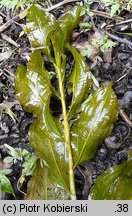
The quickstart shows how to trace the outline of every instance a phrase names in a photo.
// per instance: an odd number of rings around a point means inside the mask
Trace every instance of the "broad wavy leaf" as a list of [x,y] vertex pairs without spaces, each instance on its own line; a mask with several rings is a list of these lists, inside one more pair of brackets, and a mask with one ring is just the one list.
[[132,157],[131,160],[119,165],[117,165],[109,169],[98,177],[93,187],[90,192],[89,199],[92,200],[132,200]]
[[71,35],[73,31],[73,30],[80,21],[82,17],[81,13],[82,11],[82,7],[80,6],[76,7],[75,7],[71,10],[62,16],[56,21],[54,26],[53,35],[52,35],[55,40],[56,44],[55,45],[56,48],[58,45],[58,49],[62,51],[60,52],[64,52],[66,44],[70,41]]
[[84,100],[88,97],[89,92],[92,85],[92,82],[91,73],[86,63],[81,55],[75,48],[70,46],[71,45],[67,45],[68,50],[71,52],[74,58],[75,63],[74,68],[72,72],[69,77],[68,90],[69,93],[72,93],[72,100],[68,114],[68,117],[74,116]]
[[82,111],[78,116],[76,120],[75,120],[71,129],[72,137],[72,143],[74,151],[75,165],[75,166],[88,160],[94,157],[98,146],[104,139],[106,137],[111,133],[113,127],[113,123],[114,123],[117,117],[117,108],[118,108],[116,95],[112,89],[111,84],[107,85],[109,86],[104,86],[100,88],[91,95],[89,96],[88,100],[86,100],[82,106]]
[[68,172],[68,164],[65,160],[65,151],[64,140],[63,136],[55,124],[55,123],[50,115],[50,117],[46,123],[46,120],[43,115],[43,120],[37,121],[39,120],[34,121],[30,128],[29,137],[30,143],[32,147],[40,158],[41,158],[45,161],[48,168],[49,172],[50,179],[54,182],[55,182],[62,186],[68,191],[69,191]]
[[38,47],[42,47],[43,46],[46,53],[49,48],[46,43],[47,39],[47,38],[49,34],[54,28],[54,24],[55,20],[53,16],[50,14],[41,9],[40,7],[33,5],[28,9],[26,22],[26,26],[25,31],[28,36],[30,42],[32,47],[34,48]]
[[15,84],[16,92],[18,96],[20,102],[24,107],[27,111],[32,112],[36,115],[40,114],[43,110],[52,93],[52,90],[49,75],[47,71],[45,69],[43,65],[44,63],[40,51],[35,51],[30,58],[29,62],[28,63],[27,69],[22,65],[19,66],[16,72]]

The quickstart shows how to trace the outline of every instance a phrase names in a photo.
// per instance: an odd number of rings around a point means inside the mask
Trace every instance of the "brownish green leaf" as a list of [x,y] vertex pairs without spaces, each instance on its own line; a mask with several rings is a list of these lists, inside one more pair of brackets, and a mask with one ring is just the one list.
[[79,22],[81,18],[81,15],[82,7],[74,7],[73,9],[64,15],[59,19],[55,22],[53,31],[51,32],[50,33],[47,39],[47,44],[48,48],[50,46],[50,42],[52,43],[52,47],[54,51],[54,59],[52,56],[52,49],[50,54],[50,59],[53,63],[55,67],[61,69],[62,82],[63,81],[64,81],[65,72],[66,64],[66,58],[65,51],[66,43],[69,42],[71,34],[72,34],[73,30]]
[[[54,49],[54,46],[59,51],[63,51],[66,43],[70,38],[70,36],[72,32],[75,27],[79,22],[81,18],[81,15],[82,7],[75,7],[70,11],[61,17],[59,20],[55,21],[55,18],[50,14],[41,9],[40,7],[34,5],[29,8],[27,15],[25,32],[27,33],[30,42],[32,47],[44,47],[43,49],[46,53],[50,54],[51,50],[50,49],[50,41],[52,41],[53,47]],[[55,46],[54,45],[55,42]]]
[[112,168],[109,169],[104,173],[99,176],[96,181],[95,184],[91,190],[89,197],[90,200],[132,200],[132,158],[131,160],[120,165],[117,165]]
[[[27,193],[25,199],[28,200],[59,200],[68,199],[68,197],[64,190],[62,188],[55,184],[52,184],[49,179],[48,173],[48,169],[46,167],[42,167],[40,164],[40,162],[38,159],[37,164],[37,165],[33,174],[33,176],[31,180],[30,180],[28,184],[28,188]],[[39,181],[39,185],[38,183]]]
[[[52,62],[57,74],[59,91],[57,93],[51,84],[49,75],[44,66],[44,62],[40,51],[36,51],[32,54],[27,66],[27,71],[24,66],[19,66],[17,70],[15,82],[16,90],[20,102],[26,110],[33,113],[37,118],[30,127],[29,135],[30,143],[37,155],[39,157],[44,160],[48,173],[48,178],[52,184],[58,184],[70,194],[73,200],[75,197],[75,189],[73,162],[74,160],[75,164],[74,167],[79,164],[88,160],[94,157],[98,145],[104,138],[110,134],[114,122],[117,116],[117,99],[110,85],[103,87],[88,97],[89,91],[91,87],[93,78],[88,68],[81,55],[73,48],[66,44],[69,42],[72,31],[79,21],[81,16],[81,7],[76,7],[58,20],[56,21],[48,14],[38,7],[33,6],[28,10],[27,27],[27,33],[32,46],[35,47],[45,46],[43,54],[47,55],[50,61]],[[75,65],[68,82],[72,84],[71,90],[68,86],[68,91],[73,94],[72,97],[72,101],[69,112],[66,111],[65,84],[66,58],[65,50],[66,46],[72,54],[75,61]],[[62,106],[62,119],[60,116],[54,117],[50,111],[50,101],[52,95],[57,95],[61,102]],[[37,173],[41,171],[37,166],[30,189],[33,190],[33,185],[40,194],[40,187],[36,185],[40,178],[45,178],[40,174],[37,179]],[[74,123],[67,119],[67,115],[70,119],[73,115],[75,119]],[[45,198],[42,190],[42,194],[36,198]],[[71,146],[74,153],[73,158],[71,151]],[[35,197],[37,195],[32,195],[31,191],[31,198]],[[75,115],[79,109],[80,114]],[[69,145],[72,139],[72,146]],[[45,170],[43,174],[45,175]]]
[[[51,93],[51,85],[48,73],[44,68],[41,53],[40,51],[35,51],[32,55],[29,62],[27,71],[23,66],[20,66],[17,71],[16,78],[16,90],[19,96],[19,100],[26,110],[33,112],[37,116],[39,120],[33,121],[35,122],[31,125],[30,132],[30,140],[32,148],[34,149],[38,156],[45,160],[49,169],[53,168],[51,175],[55,182],[65,187],[68,192],[68,181],[66,172],[67,172],[68,166],[65,161],[65,157],[64,140],[63,135],[60,129],[61,129],[62,125],[58,120],[54,121],[54,119],[50,113],[49,106],[50,99]],[[58,122],[56,125],[56,121]],[[65,172],[62,171],[65,170]],[[21,86],[20,84],[21,81]]]
[[30,43],[33,48],[37,47],[41,47],[42,46],[46,48],[44,49],[46,52],[47,48],[46,41],[49,34],[53,29],[54,27],[54,21],[55,23],[54,17],[50,14],[43,11],[40,7],[33,5],[28,9],[26,22],[26,26],[25,31],[29,38]]
[[113,123],[114,123],[117,117],[117,99],[115,94],[112,88],[110,83],[108,86],[104,86],[95,92],[86,100],[82,106],[82,111],[78,116],[73,125],[71,129],[72,135],[72,145],[75,153],[74,158],[75,156],[75,166],[90,159],[94,157],[98,146],[104,139],[106,137],[110,134],[113,127]]
[[52,181],[57,183],[62,186],[68,191],[69,191],[68,172],[68,165],[66,161],[65,160],[65,152],[64,139],[62,133],[57,127],[57,126],[53,120],[52,116],[47,112],[42,116],[42,119],[38,121],[39,120],[35,121],[34,122],[31,126],[29,135],[30,143],[32,147],[40,158],[41,158],[46,162],[49,172],[50,179],[52,179]]
[[59,49],[63,52],[67,42],[69,42],[70,38],[74,28],[76,27],[80,20],[82,16],[81,15],[82,7],[80,6],[81,7],[77,6],[79,7],[75,7],[67,13],[60,17],[61,18],[57,20],[54,26],[54,28],[53,32],[54,32],[53,36],[56,42],[56,46],[59,46]]
[[49,75],[47,71],[45,69],[43,65],[44,63],[40,51],[35,51],[30,58],[30,60],[28,63],[27,69],[22,65],[19,66],[16,72],[15,84],[16,92],[18,95],[19,101],[28,112],[32,112],[36,115],[42,113],[44,108],[50,97],[52,92],[51,87]]
[[70,76],[69,77],[68,92],[71,93],[72,93],[72,100],[68,115],[68,117],[69,117],[76,114],[76,112],[81,105],[82,102],[88,97],[89,91],[91,87],[92,84],[91,73],[86,63],[81,55],[75,48],[70,46],[71,45],[67,45],[68,50],[71,52],[74,58],[75,63],[74,68]]
[[[33,174],[32,178],[29,182],[28,184],[28,188],[27,193],[25,199],[28,200],[47,200],[48,198],[47,190],[48,188],[48,171],[46,167],[42,168],[39,161],[37,161],[36,167]],[[39,185],[38,183],[39,181]]]

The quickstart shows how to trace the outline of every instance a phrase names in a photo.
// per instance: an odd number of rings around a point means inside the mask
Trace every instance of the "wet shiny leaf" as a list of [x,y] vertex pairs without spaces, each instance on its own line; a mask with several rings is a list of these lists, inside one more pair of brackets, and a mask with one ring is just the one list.
[[16,93],[18,94],[18,98],[20,102],[28,112],[32,112],[36,115],[40,114],[43,110],[52,93],[49,75],[47,71],[45,69],[43,65],[43,60],[40,51],[35,51],[31,56],[30,60],[28,63],[27,69],[22,65],[19,66],[16,72],[15,83]]
[[99,176],[96,181],[95,184],[91,190],[89,197],[90,200],[132,200],[132,160],[129,161],[124,163],[120,165],[117,165],[109,169],[104,173]]
[[46,45],[46,41],[49,34],[53,29],[54,27],[54,17],[50,14],[43,11],[40,7],[33,5],[28,9],[26,22],[26,26],[25,31],[29,38],[30,43],[33,48],[42,46],[46,48],[44,49],[47,50]]
[[70,11],[68,12],[55,22],[53,31],[50,33],[47,39],[47,46],[49,47],[51,41],[54,52],[54,59],[52,56],[52,49],[51,52],[48,54],[50,55],[50,59],[53,63],[55,67],[61,69],[62,82],[63,81],[64,81],[65,72],[66,64],[66,59],[65,50],[67,42],[69,42],[71,34],[72,34],[73,30],[79,22],[81,18],[81,15],[82,7],[75,7]]
[[50,14],[41,9],[40,7],[34,5],[29,8],[29,9],[27,13],[26,26],[25,31],[33,48],[38,47],[43,47],[44,52],[50,54],[51,54],[50,46],[51,46],[50,42],[52,42],[53,48],[55,47],[59,51],[63,52],[65,47],[66,42],[69,41],[72,32],[75,27],[79,22],[81,18],[81,15],[82,7],[75,7],[70,11],[64,15],[59,19],[56,21],[54,17]]
[[19,100],[25,109],[30,112],[33,112],[38,118],[31,126],[29,136],[30,142],[32,147],[40,158],[44,159],[46,163],[49,168],[49,170],[52,169],[52,173],[51,177],[59,184],[65,187],[68,192],[69,188],[67,175],[68,165],[66,162],[64,154],[65,154],[63,134],[61,130],[62,126],[61,122],[52,117],[49,107],[51,93],[51,85],[48,73],[43,66],[43,62],[42,57],[40,51],[35,51],[32,55],[29,62],[27,71],[22,65],[17,70],[15,82],[16,87],[16,91],[18,95]]
[[[27,194],[26,195],[25,199],[28,200],[46,200],[48,199],[47,195],[48,179],[48,172],[47,168],[42,168],[39,161],[37,161],[37,164],[32,177],[28,184]],[[39,185],[38,183],[39,181]]]
[[57,127],[57,126],[53,120],[52,116],[46,112],[42,118],[44,119],[42,120],[36,121],[31,125],[30,129],[29,140],[30,138],[30,143],[32,147],[40,158],[41,158],[45,161],[49,171],[49,175],[53,182],[55,182],[62,186],[68,191],[69,191],[68,172],[68,164],[65,160],[65,154],[64,139],[62,133]]
[[0,184],[1,190],[7,193],[11,193],[14,194],[14,191],[12,187],[11,183],[8,178],[4,175],[0,174]]
[[56,45],[59,45],[60,50],[63,52],[65,48],[67,42],[69,42],[74,28],[76,27],[80,20],[82,16],[81,14],[82,10],[82,7],[80,6],[76,7],[75,7],[71,10],[59,18],[56,22],[54,26],[54,32],[53,36],[56,42]]
[[[88,160],[94,157],[98,145],[106,136],[110,134],[112,127],[117,115],[117,99],[110,85],[101,88],[90,96],[88,96],[93,80],[92,75],[82,56],[73,48],[69,45],[67,45],[73,30],[81,18],[81,7],[75,7],[57,21],[49,14],[45,12],[37,6],[33,6],[28,10],[27,17],[27,25],[26,32],[29,38],[32,47],[39,47],[43,45],[44,49],[40,51],[35,51],[31,56],[26,69],[24,66],[19,66],[16,73],[15,83],[16,91],[18,98],[24,109],[34,114],[37,118],[32,124],[29,131],[29,137],[30,143],[37,156],[43,160],[48,171],[48,180],[54,185],[56,184],[64,188],[67,193],[71,194],[72,198],[76,196],[71,189],[74,180],[73,173],[71,181],[71,171],[74,172],[71,168],[71,159],[75,162],[74,168],[79,164]],[[45,170],[37,166],[33,178],[29,187],[32,191],[35,187],[35,191],[28,194],[27,196],[33,199],[46,199],[45,195],[46,191],[45,182]],[[75,61],[75,66],[69,78],[69,82],[72,86],[67,89],[69,93],[72,93],[72,100],[69,112],[66,113],[65,85],[66,57],[66,46],[72,54]],[[55,69],[58,82],[59,91],[57,92],[51,83],[49,74],[44,66],[44,61],[41,53],[45,54],[53,65]],[[57,96],[61,101],[63,113],[62,118],[53,116],[50,107],[50,101],[52,100],[52,96]],[[45,190],[40,192],[40,187],[37,182],[41,181],[43,180],[42,185]],[[70,151],[70,137],[72,141],[73,159]],[[71,117],[74,117],[75,121],[71,121]],[[79,111],[78,116],[74,115]],[[67,116],[70,118],[68,123]]]
[[[33,174],[33,176],[31,180],[30,180],[28,184],[28,188],[27,193],[25,199],[28,200],[61,200],[68,199],[68,197],[64,190],[62,188],[55,184],[52,184],[49,179],[48,173],[48,169],[45,167],[41,167],[40,163],[41,162],[37,161],[37,165]],[[39,185],[38,183],[39,181]]]
[[73,125],[71,129],[72,135],[72,142],[73,148],[75,152],[75,166],[78,164],[85,162],[90,159],[94,157],[98,146],[111,132],[114,123],[117,117],[117,99],[113,90],[112,89],[111,84],[107,85],[109,86],[104,86],[102,87],[91,95],[87,99],[82,106],[82,111],[78,116]]
[[88,97],[89,91],[92,85],[92,82],[91,73],[86,63],[83,58],[74,47],[72,47],[69,45],[67,45],[68,50],[71,52],[74,58],[75,63],[74,68],[70,76],[69,77],[68,92],[71,93],[72,93],[72,100],[68,115],[68,117],[69,117],[76,114],[76,112],[83,101]]

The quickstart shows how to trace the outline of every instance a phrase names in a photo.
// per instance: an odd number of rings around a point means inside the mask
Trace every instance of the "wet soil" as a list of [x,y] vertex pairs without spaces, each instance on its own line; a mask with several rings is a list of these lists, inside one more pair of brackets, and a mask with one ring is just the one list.
[[[18,24],[12,23],[12,25],[3,33],[6,34],[19,44],[19,48],[15,48],[1,38],[0,41],[0,52],[8,51],[9,47],[14,51],[8,60],[0,61],[0,104],[8,102],[12,111],[16,115],[17,119],[15,121],[7,114],[1,110],[0,127],[0,163],[8,155],[4,145],[5,144],[15,147],[25,149],[32,151],[29,144],[28,137],[28,131],[33,118],[32,114],[25,112],[17,101],[17,98],[15,94],[14,83],[14,77],[17,66],[20,64],[26,65],[27,58],[30,54],[28,47],[30,47],[26,34],[19,38],[19,35],[22,29]],[[132,133],[130,125],[119,115],[118,119],[114,126],[112,134],[101,143],[98,149],[95,159],[81,165],[75,170],[77,194],[78,199],[87,199],[90,188],[95,182],[97,177],[107,169],[115,165],[122,163],[127,160],[127,151],[132,148]],[[128,119],[132,121],[132,52],[132,48],[125,44],[117,42],[116,46],[112,51],[111,63],[103,61],[102,62],[98,62],[92,70],[93,73],[100,83],[111,81],[119,102],[120,108],[122,108],[127,115]],[[23,199],[23,195],[17,188],[17,182],[21,174],[22,167],[20,161],[18,163],[12,166],[13,172],[8,176],[11,181],[14,188],[15,189],[16,199]],[[96,20],[95,24],[97,28],[104,22],[111,23],[111,19],[94,16],[93,19]],[[75,4],[75,3],[51,12],[57,17],[59,16]],[[125,19],[132,18],[132,13],[126,11],[122,12]],[[26,188],[29,177],[23,185],[21,189],[22,191],[26,192]],[[53,109],[57,116],[59,112],[60,106]],[[81,35],[81,41],[87,37],[86,33]],[[17,22],[20,24],[25,23],[25,19]],[[93,63],[86,57],[89,66]],[[6,10],[2,8],[2,13],[6,14]],[[2,198],[14,199],[12,196]],[[6,18],[3,18],[3,23],[7,22]],[[125,36],[129,41],[132,37]],[[90,17],[84,17],[85,21]],[[130,31],[131,26],[126,30]],[[51,67],[50,66],[47,62],[47,67]],[[68,68],[66,73],[69,73]],[[54,102],[51,106],[54,107]],[[70,68],[71,64],[67,67]],[[11,12],[10,16],[13,16]],[[80,31],[79,27],[77,31]],[[115,26],[115,30],[117,30]]]

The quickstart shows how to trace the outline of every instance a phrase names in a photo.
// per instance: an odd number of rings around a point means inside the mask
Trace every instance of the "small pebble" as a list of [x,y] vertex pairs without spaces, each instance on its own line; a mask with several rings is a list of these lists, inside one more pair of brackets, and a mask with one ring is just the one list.
[[0,141],[1,139],[2,141],[8,137],[8,135],[6,133],[5,135],[1,135],[0,137]]
[[117,158],[119,161],[120,162],[125,162],[127,159],[127,152],[123,150],[123,151],[118,152],[117,154]]
[[16,138],[14,139],[19,138],[19,135],[15,133],[11,134],[10,133],[10,138]]
[[130,56],[130,54],[128,53],[118,53],[118,58],[122,61],[127,60]]
[[4,123],[3,123],[1,128],[4,132],[4,134],[8,134],[9,133],[9,129],[7,125]]
[[132,91],[127,91],[124,95],[122,99],[120,101],[120,106],[123,108],[128,108],[129,105],[132,100]]
[[108,137],[104,140],[106,145],[108,148],[117,149],[121,146],[121,144],[116,142],[116,139],[118,139],[114,136],[110,136],[112,137]]
[[104,159],[105,157],[106,159],[107,153],[107,149],[105,148],[101,148],[98,153],[98,156]]
[[121,83],[122,84],[117,84],[115,87],[116,93],[120,95],[124,95],[126,91],[125,87],[127,87]]

